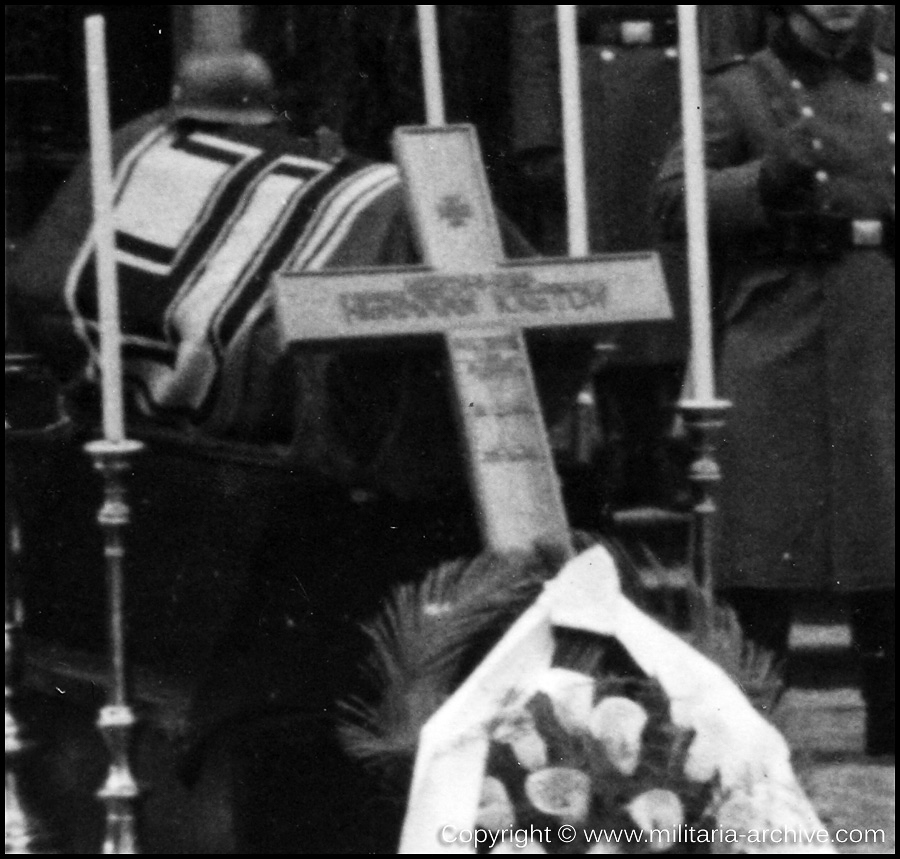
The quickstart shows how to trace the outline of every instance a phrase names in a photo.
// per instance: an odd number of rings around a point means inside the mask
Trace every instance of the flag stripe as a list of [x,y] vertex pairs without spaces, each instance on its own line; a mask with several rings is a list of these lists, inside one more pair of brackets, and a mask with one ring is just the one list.
[[[253,332],[261,320],[272,319],[268,290],[273,272],[285,268],[296,270],[325,267],[352,241],[367,242],[367,230],[354,228],[362,215],[400,182],[394,165],[374,165],[349,159],[334,165],[281,148],[270,150],[206,133],[180,133],[165,127],[153,132],[121,160],[117,173],[116,238],[124,353],[129,386],[146,409],[158,415],[186,417],[199,424],[227,419],[242,407],[242,381],[253,358]],[[67,278],[67,300],[77,328],[96,356],[96,283],[93,234],[87,235]]]

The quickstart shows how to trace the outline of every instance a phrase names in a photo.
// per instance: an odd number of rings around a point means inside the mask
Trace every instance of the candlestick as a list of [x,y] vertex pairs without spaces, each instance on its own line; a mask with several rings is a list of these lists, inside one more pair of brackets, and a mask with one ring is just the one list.
[[104,535],[109,623],[111,669],[111,700],[100,712],[98,725],[112,756],[108,776],[97,796],[106,804],[106,833],[102,850],[104,854],[138,854],[135,805],[140,792],[128,766],[131,736],[136,720],[127,699],[124,587],[124,531],[130,520],[124,481],[131,457],[143,448],[140,442],[125,440],[118,291],[115,255],[112,166],[105,42],[105,21],[100,15],[85,19],[96,267],[97,277],[104,440],[89,443],[85,448],[103,476],[104,500],[97,517]]
[[446,124],[446,119],[442,80],[436,7],[432,5],[417,5],[417,11],[426,111],[427,124],[431,126],[442,126]]
[[692,543],[692,562],[695,580],[708,607],[713,605],[715,591],[714,549],[714,520],[717,510],[715,491],[721,479],[716,453],[718,440],[730,403],[716,398],[710,282],[707,199],[702,84],[697,6],[678,5],[681,99],[688,253],[691,347],[689,367],[688,395],[679,405],[695,454],[688,473],[694,495]]
[[707,194],[702,107],[702,84],[697,16],[697,5],[678,5],[682,127],[684,138],[684,163],[689,282],[691,346],[690,366],[691,399],[701,404],[710,404],[716,401],[715,395],[707,221]]
[[129,757],[133,729],[136,723],[136,718],[128,702],[128,687],[125,629],[124,574],[124,532],[130,521],[130,507],[127,502],[125,478],[130,469],[130,459],[144,448],[141,442],[126,440],[115,443],[103,439],[86,444],[86,449],[103,478],[104,499],[98,515],[98,521],[103,531],[108,605],[108,625],[111,666],[109,703],[101,708],[97,725],[109,748],[111,760],[107,778],[97,795],[106,804],[106,830],[102,854],[138,854],[136,806],[139,790],[130,768]]
[[563,140],[567,209],[568,250],[571,257],[589,255],[589,244],[583,133],[583,118],[577,16],[577,5],[556,6],[560,63],[562,108]]
[[718,512],[716,491],[722,478],[716,455],[719,437],[725,424],[725,415],[731,404],[722,400],[704,404],[684,400],[680,405],[693,455],[688,475],[693,494],[693,516],[690,558],[695,580],[707,605],[694,607],[701,617],[703,609],[712,606],[715,598],[714,519]]
[[102,16],[90,16],[85,21],[93,207],[96,274],[99,313],[98,321],[104,437],[112,443],[124,439],[124,413],[122,387],[121,341],[118,288],[115,255],[112,166],[105,37],[105,22]]

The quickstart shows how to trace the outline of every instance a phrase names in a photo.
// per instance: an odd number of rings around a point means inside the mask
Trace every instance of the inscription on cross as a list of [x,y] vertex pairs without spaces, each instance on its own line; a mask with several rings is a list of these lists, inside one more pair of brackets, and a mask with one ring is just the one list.
[[570,334],[592,337],[603,324],[671,319],[671,309],[658,257],[652,252],[565,259],[504,260],[501,237],[473,127],[464,125],[398,128],[393,143],[426,266],[308,273],[278,273],[274,285],[280,328],[285,344],[440,335],[445,340],[464,445],[483,537],[488,546],[500,550],[531,548],[538,540],[572,552],[571,538],[558,479],[535,388],[523,332],[530,329],[571,329]]

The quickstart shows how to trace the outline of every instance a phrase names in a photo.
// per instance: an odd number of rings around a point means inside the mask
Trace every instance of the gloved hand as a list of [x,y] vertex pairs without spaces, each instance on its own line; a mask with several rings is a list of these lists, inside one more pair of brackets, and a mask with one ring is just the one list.
[[796,125],[785,129],[775,138],[763,157],[759,178],[759,191],[762,204],[767,209],[784,212],[796,212],[808,210],[812,207],[815,195],[816,179],[816,168],[808,126]]

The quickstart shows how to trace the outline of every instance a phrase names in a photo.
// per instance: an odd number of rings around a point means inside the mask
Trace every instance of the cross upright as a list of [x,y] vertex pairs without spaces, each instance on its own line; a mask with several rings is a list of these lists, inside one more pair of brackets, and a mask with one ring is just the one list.
[[672,313],[658,256],[652,252],[565,259],[506,260],[474,129],[467,125],[397,128],[394,147],[425,266],[276,274],[274,284],[277,315],[284,344],[442,335],[446,343],[454,393],[483,539],[488,546],[501,551],[531,548],[537,542],[555,545],[571,554],[571,536],[552,453],[540,409],[523,333],[527,329],[568,329],[592,337],[600,327],[614,323],[669,319]]

